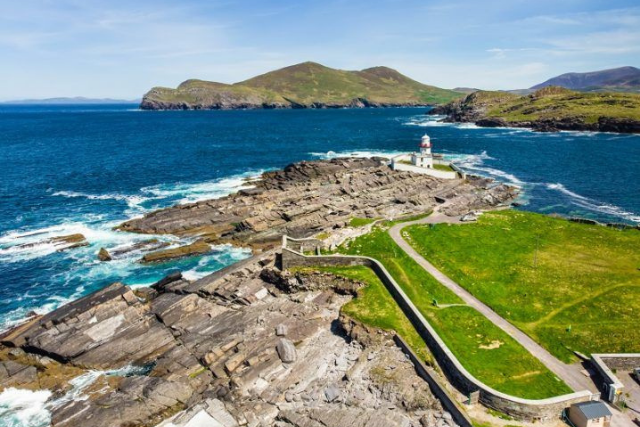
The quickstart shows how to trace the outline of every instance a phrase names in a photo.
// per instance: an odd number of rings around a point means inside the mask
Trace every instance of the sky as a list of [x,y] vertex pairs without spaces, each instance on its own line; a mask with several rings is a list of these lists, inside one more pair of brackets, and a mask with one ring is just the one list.
[[540,0],[177,0],[0,0],[0,100],[76,96],[137,99],[153,86],[174,87],[186,79],[197,78],[228,83],[237,82],[271,70],[305,61],[315,61],[334,68],[359,69],[380,65],[389,66],[421,82],[447,88],[468,87],[487,89],[512,89],[529,87],[564,72],[583,72],[629,65],[640,67],[640,1]]

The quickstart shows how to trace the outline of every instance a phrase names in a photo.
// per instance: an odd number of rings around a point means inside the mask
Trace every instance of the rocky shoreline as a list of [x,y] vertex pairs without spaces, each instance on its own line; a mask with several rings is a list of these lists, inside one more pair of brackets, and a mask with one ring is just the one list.
[[348,226],[351,218],[396,218],[423,213],[430,210],[444,200],[450,200],[445,212],[452,216],[465,214],[472,210],[493,207],[510,202],[519,193],[517,188],[497,183],[485,178],[470,177],[466,180],[441,180],[425,175],[391,170],[383,158],[341,158],[328,160],[294,163],[279,171],[264,173],[259,181],[250,182],[251,186],[223,198],[182,205],[156,211],[121,224],[118,229],[124,231],[151,234],[169,234],[200,239],[210,244],[231,244],[251,247],[258,250],[279,244],[282,235],[287,234],[293,237],[306,237],[323,232],[332,232]]
[[442,115],[446,117],[441,121],[448,123],[472,123],[480,127],[486,127],[490,128],[501,127],[527,128],[539,132],[578,131],[624,133],[640,133],[640,121],[627,118],[621,118],[602,116],[594,121],[586,121],[584,117],[578,115],[567,117],[545,118],[530,120],[507,120],[502,117],[489,115],[488,110],[496,103],[485,103],[471,95],[464,98],[444,105],[439,105],[428,111],[426,115]]
[[[133,289],[118,282],[42,316],[36,316],[0,336],[0,392],[10,387],[33,390],[51,390],[48,407],[53,427],[88,425],[99,427],[150,426],[183,426],[198,422],[226,426],[319,427],[325,425],[340,427],[444,427],[456,425],[394,342],[392,333],[363,325],[341,313],[341,307],[353,298],[363,284],[319,272],[292,273],[278,270],[275,249],[283,233],[301,237],[349,228],[350,217],[395,218],[427,212],[444,200],[448,201],[441,211],[452,216],[509,204],[519,190],[481,178],[446,181],[423,175],[391,171],[380,158],[358,159],[350,158],[292,164],[280,171],[266,173],[250,187],[223,198],[164,209],[124,223],[119,229],[143,233],[166,233],[197,238],[193,245],[200,254],[204,244],[227,242],[252,246],[259,254],[193,282],[175,272],[148,288]],[[165,249],[146,255],[149,261],[160,262]],[[188,250],[169,251],[169,258],[189,255]],[[78,378],[91,378],[79,387]],[[158,241],[141,242],[153,247]]]
[[158,111],[187,110],[224,110],[293,109],[332,109],[355,108],[387,108],[410,107],[427,107],[433,104],[428,104],[411,102],[401,103],[384,103],[367,100],[366,98],[355,98],[348,102],[340,103],[326,103],[322,102],[302,103],[291,100],[276,103],[270,102],[265,102],[259,99],[248,99],[240,100],[234,99],[224,100],[219,100],[212,102],[201,102],[191,103],[183,101],[173,102],[155,98],[154,93],[150,92],[141,101],[139,108],[143,110]]

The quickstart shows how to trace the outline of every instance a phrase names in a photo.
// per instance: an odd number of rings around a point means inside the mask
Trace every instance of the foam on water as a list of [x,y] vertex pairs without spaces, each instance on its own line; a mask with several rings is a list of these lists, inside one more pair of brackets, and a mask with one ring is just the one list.
[[406,152],[395,150],[378,150],[372,149],[356,150],[348,151],[350,150],[336,151],[329,151],[325,153],[319,152],[311,152],[307,154],[317,159],[328,160],[343,157],[358,157],[363,158],[378,157],[389,158],[406,153]]
[[[173,268],[186,268],[185,275],[192,279],[200,278],[224,266],[250,256],[250,250],[223,245],[215,247],[212,254],[203,256],[195,261],[170,263],[158,265],[145,265],[138,262],[142,254],[142,250],[132,250],[118,256],[108,263],[99,261],[96,256],[101,247],[111,252],[129,248],[137,243],[154,238],[175,245],[189,243],[188,239],[179,239],[173,236],[144,235],[115,231],[114,227],[126,219],[139,216],[155,208],[176,204],[223,197],[242,188],[248,188],[250,181],[259,177],[263,171],[256,170],[207,182],[190,184],[160,185],[142,188],[139,194],[122,194],[116,193],[94,194],[63,190],[51,192],[51,197],[61,197],[99,202],[119,201],[126,203],[128,208],[123,211],[125,217],[107,222],[100,216],[82,215],[60,224],[38,228],[9,231],[0,236],[0,261],[8,264],[31,262],[41,259],[50,259],[65,265],[65,268],[55,269],[38,291],[9,296],[14,303],[20,303],[18,307],[0,314],[0,330],[5,330],[22,322],[32,313],[45,314],[96,289],[95,284],[104,284],[115,281],[132,282],[133,286],[147,286],[157,281]],[[72,234],[83,234],[89,245],[61,252],[67,245],[54,243],[46,240]],[[57,293],[56,289],[76,289],[64,296]]]
[[195,183],[181,183],[168,185],[164,184],[142,188],[140,192],[152,195],[157,199],[166,199],[179,204],[184,204],[213,199],[220,198],[244,188],[253,188],[250,182],[259,178],[267,169],[255,170],[223,178],[205,182]]
[[485,160],[495,160],[484,151],[479,154],[459,155],[455,156],[453,160],[460,167],[465,171],[492,178],[517,186],[522,187],[525,183],[513,174],[506,172],[502,170],[490,167],[485,165]]
[[443,115],[421,115],[412,117],[407,121],[402,124],[407,126],[428,127],[451,127],[461,129],[484,129],[472,123],[453,123],[441,121],[447,117]]
[[46,427],[50,425],[51,419],[51,410],[62,406],[70,402],[86,400],[89,396],[84,393],[86,389],[102,376],[133,376],[146,375],[149,370],[149,366],[136,366],[128,365],[122,368],[111,370],[91,370],[69,381],[70,389],[63,396],[50,400],[52,393],[48,390],[33,391],[14,388],[9,388],[0,393],[0,427]]
[[545,185],[547,189],[558,191],[568,197],[569,200],[575,205],[587,210],[605,214],[622,218],[636,223],[640,223],[640,214],[627,211],[617,206],[610,204],[601,202],[578,194],[568,189],[562,183],[547,183]]
[[0,395],[0,427],[47,427],[50,423],[51,417],[49,412],[46,408],[46,403],[52,394],[49,390],[34,391],[12,388],[7,388]]

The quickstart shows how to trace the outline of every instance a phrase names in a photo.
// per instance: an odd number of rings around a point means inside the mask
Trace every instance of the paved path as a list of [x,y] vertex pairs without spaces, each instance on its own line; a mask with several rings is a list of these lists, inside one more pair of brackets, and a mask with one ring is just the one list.
[[575,391],[590,390],[595,392],[596,388],[591,379],[581,374],[582,367],[578,364],[570,365],[563,363],[521,331],[440,271],[424,258],[404,240],[400,231],[407,226],[418,224],[453,223],[460,223],[460,217],[448,217],[436,210],[432,215],[416,221],[401,223],[392,227],[389,232],[393,240],[411,257],[430,274],[443,285],[451,290],[464,300],[468,305],[476,309],[501,329],[516,340],[549,369]]

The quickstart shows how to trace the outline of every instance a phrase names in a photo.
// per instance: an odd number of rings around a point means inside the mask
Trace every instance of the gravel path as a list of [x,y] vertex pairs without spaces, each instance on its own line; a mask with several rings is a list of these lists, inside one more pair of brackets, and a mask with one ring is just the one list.
[[549,369],[575,391],[588,390],[595,391],[597,390],[593,381],[582,373],[582,366],[578,363],[569,365],[562,362],[556,358],[527,335],[495,312],[488,306],[479,300],[457,283],[452,280],[425,259],[410,245],[402,237],[401,230],[408,226],[418,224],[460,223],[460,217],[448,217],[437,210],[431,215],[416,221],[401,223],[394,226],[388,231],[392,238],[403,250],[439,282],[462,298],[469,306],[473,307],[500,328],[516,340]]

